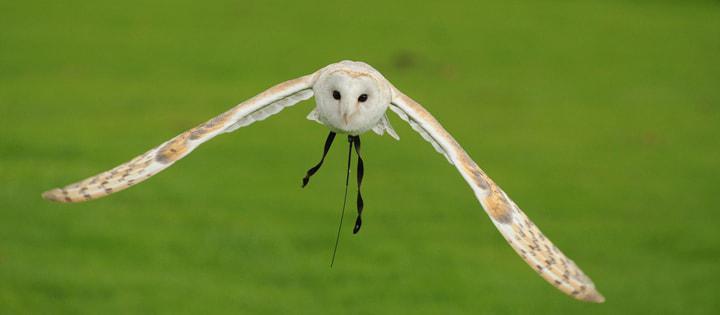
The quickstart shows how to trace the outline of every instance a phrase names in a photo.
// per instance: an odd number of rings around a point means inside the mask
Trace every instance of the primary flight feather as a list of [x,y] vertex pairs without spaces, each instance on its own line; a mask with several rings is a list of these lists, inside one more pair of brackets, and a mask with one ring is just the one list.
[[124,164],[97,175],[62,188],[53,189],[42,194],[45,199],[61,202],[80,202],[99,198],[127,188],[143,181],[168,167],[191,152],[201,144],[222,133],[230,132],[265,118],[299,102],[315,96],[316,107],[307,117],[328,127],[331,131],[356,136],[370,130],[380,134],[386,132],[397,139],[397,135],[389,123],[386,114],[388,108],[406,121],[456,168],[469,185],[494,224],[515,251],[537,272],[546,280],[563,292],[579,300],[602,303],[604,299],[591,280],[553,244],[497,184],[484,173],[457,142],[425,108],[398,90],[375,69],[363,62],[343,61],[325,67],[312,74],[281,83],[240,104],[212,119],[169,140]]

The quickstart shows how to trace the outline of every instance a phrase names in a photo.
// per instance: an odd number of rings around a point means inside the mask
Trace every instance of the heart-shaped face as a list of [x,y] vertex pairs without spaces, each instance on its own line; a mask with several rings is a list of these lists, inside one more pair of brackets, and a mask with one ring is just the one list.
[[325,68],[318,78],[313,88],[317,105],[318,119],[335,131],[356,135],[371,129],[381,120],[391,101],[391,89],[384,77],[376,70],[364,63],[344,61]]

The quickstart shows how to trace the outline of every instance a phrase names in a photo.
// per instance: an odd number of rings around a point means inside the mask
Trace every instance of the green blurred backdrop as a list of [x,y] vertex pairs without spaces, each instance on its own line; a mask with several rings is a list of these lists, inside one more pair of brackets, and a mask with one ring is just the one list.
[[[353,314],[587,313],[592,314],[675,313],[720,313],[719,145],[720,123],[720,1],[443,1],[434,3],[373,1],[337,2],[286,1],[5,1],[0,6],[0,314],[122,313]],[[328,267],[342,196],[346,145],[341,141],[331,151],[328,162],[306,190],[299,187],[301,176],[320,156],[326,129],[304,118],[315,104],[309,100],[265,121],[211,141],[164,173],[126,192],[86,204],[53,204],[39,199],[42,191],[98,173],[133,157],[278,82],[305,74],[342,59],[363,60],[378,68],[393,83],[426,106],[541,228],[593,278],[608,300],[601,306],[574,301],[544,282],[505,244],[456,170],[396,116],[390,117],[402,140],[366,135],[363,143],[366,162],[364,227],[359,235],[351,235],[354,208],[350,206],[335,268]]]

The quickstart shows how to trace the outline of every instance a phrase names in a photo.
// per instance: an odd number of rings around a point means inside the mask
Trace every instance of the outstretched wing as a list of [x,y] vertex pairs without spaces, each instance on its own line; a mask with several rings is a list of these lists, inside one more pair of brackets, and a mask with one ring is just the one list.
[[171,139],[124,164],[118,166],[110,170],[62,188],[53,189],[43,193],[43,198],[59,202],[80,202],[102,197],[127,188],[145,180],[168,167],[191,152],[201,144],[222,133],[229,132],[263,119],[299,102],[313,96],[312,86],[316,77],[315,73],[279,84],[244,102],[208,121]]
[[427,140],[455,166],[470,186],[494,224],[514,250],[536,271],[547,281],[565,293],[579,300],[601,303],[605,299],[596,289],[591,279],[582,272],[573,261],[568,258],[554,245],[510,198],[484,173],[455,140],[425,108],[393,87],[393,97],[390,108],[407,122]]

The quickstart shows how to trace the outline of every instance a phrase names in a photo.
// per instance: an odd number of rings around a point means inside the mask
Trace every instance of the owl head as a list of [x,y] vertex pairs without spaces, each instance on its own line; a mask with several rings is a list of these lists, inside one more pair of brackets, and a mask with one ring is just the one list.
[[366,63],[349,61],[343,61],[329,66],[322,71],[313,88],[317,106],[318,119],[331,128],[337,131],[356,135],[364,132],[377,125],[389,106],[392,97],[391,90],[387,80],[376,70]]

